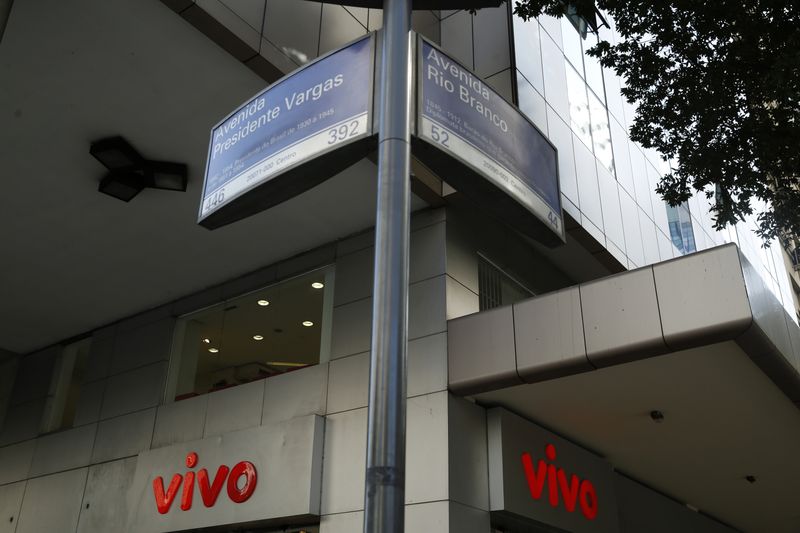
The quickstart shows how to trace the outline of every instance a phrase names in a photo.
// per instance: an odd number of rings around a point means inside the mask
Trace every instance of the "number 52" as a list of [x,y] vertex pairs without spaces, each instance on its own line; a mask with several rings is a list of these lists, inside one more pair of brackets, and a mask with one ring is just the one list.
[[433,141],[438,143],[446,147],[451,147],[448,143],[449,139],[449,135],[448,132],[434,125],[431,125],[431,137]]

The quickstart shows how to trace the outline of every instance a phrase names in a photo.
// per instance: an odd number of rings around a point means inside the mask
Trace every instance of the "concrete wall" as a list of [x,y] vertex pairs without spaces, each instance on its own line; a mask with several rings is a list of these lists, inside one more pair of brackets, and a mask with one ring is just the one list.
[[[120,530],[127,518],[126,495],[141,451],[312,414],[326,416],[320,526],[322,533],[352,532],[362,519],[366,437],[373,252],[373,234],[369,232],[340,241],[181,300],[92,332],[91,351],[73,428],[44,435],[38,430],[60,348],[53,348],[23,357],[10,399],[9,415],[0,432],[0,513],[0,532],[22,533],[44,531],[106,532]],[[447,223],[444,208],[418,212],[412,220],[409,324],[407,462],[407,517],[409,531],[484,533],[489,531],[488,501],[485,462],[485,419],[482,409],[447,394],[446,319],[474,309],[452,294],[454,281],[447,271]],[[164,403],[163,396],[176,317],[295,274],[331,263],[336,267],[330,362],[279,376],[172,403]]]

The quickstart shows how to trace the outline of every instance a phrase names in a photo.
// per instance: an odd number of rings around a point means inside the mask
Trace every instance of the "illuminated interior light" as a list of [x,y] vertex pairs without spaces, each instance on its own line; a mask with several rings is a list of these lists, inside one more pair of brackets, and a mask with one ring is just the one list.
[[270,302],[268,300],[262,299],[257,302],[259,306],[268,306]]
[[261,335],[257,335],[259,334],[253,336],[253,338],[254,340],[259,341],[263,340],[265,338]]
[[202,341],[203,343],[210,344],[210,339],[208,338],[204,338]]
[[315,324],[311,321],[304,321],[303,320],[302,325],[306,327],[310,327],[314,325]]
[[311,284],[312,288],[316,289],[320,289],[324,287],[324,284],[320,282],[315,282]]
[[209,352],[215,354],[219,352],[219,349],[214,347],[212,347],[208,349]]

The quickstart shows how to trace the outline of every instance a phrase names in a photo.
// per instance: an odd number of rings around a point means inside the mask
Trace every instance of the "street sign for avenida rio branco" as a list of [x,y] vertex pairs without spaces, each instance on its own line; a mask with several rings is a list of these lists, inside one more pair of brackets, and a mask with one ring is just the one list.
[[[375,61],[375,35],[369,35],[292,73],[252,98],[215,126],[212,131],[198,221],[203,226],[213,229],[267,209],[306,191],[366,156],[377,145],[372,122]],[[418,38],[416,132],[412,139],[414,154],[445,181],[513,227],[550,246],[562,243],[564,238],[555,149],[527,118],[482,80],[425,39]]]
[[[330,54],[280,80],[237,109],[212,129],[205,179],[198,223],[210,228],[219,227],[274,205],[310,188],[362,158],[370,148],[363,143],[372,138],[372,100],[374,49],[374,37],[370,35]],[[308,163],[325,168],[324,173],[307,167]]]
[[[551,245],[559,244],[564,238],[557,168],[557,155],[554,147],[519,110],[507,102],[484,81],[427,41],[419,38],[418,62],[417,137],[428,143],[417,143],[418,156],[458,190],[473,198],[478,205],[489,209],[513,226]],[[530,212],[545,224],[531,223]],[[453,158],[463,167],[454,172]],[[520,204],[529,212],[521,212]]]

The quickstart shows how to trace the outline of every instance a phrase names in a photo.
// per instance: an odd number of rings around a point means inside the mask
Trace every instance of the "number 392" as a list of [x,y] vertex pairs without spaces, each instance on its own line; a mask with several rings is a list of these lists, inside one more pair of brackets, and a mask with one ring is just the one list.
[[341,125],[328,131],[328,144],[331,145],[345,140],[358,134],[358,121],[355,120],[348,123],[341,124]]

